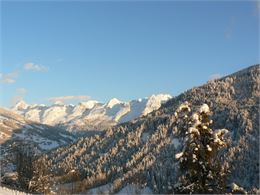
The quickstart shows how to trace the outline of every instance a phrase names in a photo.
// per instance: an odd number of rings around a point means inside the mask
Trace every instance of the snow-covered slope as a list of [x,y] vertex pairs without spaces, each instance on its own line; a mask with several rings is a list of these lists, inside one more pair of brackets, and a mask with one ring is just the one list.
[[3,195],[29,195],[31,194],[27,193],[15,190],[0,186],[0,194]]
[[41,124],[31,121],[20,115],[9,110],[4,109],[0,108],[0,150],[1,154],[0,158],[1,170],[1,174],[8,172],[13,171],[15,166],[13,166],[14,162],[15,148],[19,147],[19,149],[26,145],[31,145],[37,153],[41,153],[63,145],[69,144],[77,138],[70,133],[66,132],[61,129]]
[[99,103],[98,101],[92,100],[86,102],[82,102],[77,105],[67,105],[60,103],[56,103],[50,106],[40,105],[30,105],[22,101],[17,103],[12,110],[23,115],[27,119],[31,120],[45,124],[52,125],[57,125],[63,127],[71,131],[84,130],[101,130],[111,126],[132,120],[138,117],[146,115],[151,112],[159,108],[160,108],[161,104],[172,98],[170,95],[164,94],[160,94],[158,95],[153,95],[147,98],[135,100],[128,102],[124,102],[114,98],[110,100],[106,103]]
[[0,144],[4,144],[4,143],[13,139],[26,141],[33,142],[38,145],[40,149],[44,150],[53,148],[67,143],[74,140],[74,136],[57,128],[52,127],[50,126],[37,123],[38,122],[31,121],[22,116],[11,111],[6,109],[0,108]]
[[16,111],[23,110],[24,110],[28,108],[29,106],[25,101],[21,100],[14,106],[13,110],[18,110]]

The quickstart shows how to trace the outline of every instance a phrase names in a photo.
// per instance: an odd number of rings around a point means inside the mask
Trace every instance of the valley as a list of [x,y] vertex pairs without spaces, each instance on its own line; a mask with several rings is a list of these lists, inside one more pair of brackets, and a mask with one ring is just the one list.
[[[134,103],[138,104],[145,100],[133,101],[127,104],[114,99],[105,104],[100,105],[95,102],[82,103],[70,110],[75,110],[66,116],[61,114],[52,121],[60,121],[51,126],[30,121],[26,116],[32,117],[32,113],[39,113],[35,109],[51,110],[69,109],[69,106],[57,104],[47,108],[43,106],[30,106],[20,102],[12,111],[1,109],[1,157],[2,173],[2,182],[13,187],[33,193],[42,193],[67,194],[96,192],[103,193],[117,193],[129,191],[137,191],[141,193],[173,193],[177,188],[180,174],[178,158],[184,149],[185,139],[181,138],[180,130],[187,131],[190,124],[188,119],[192,119],[196,113],[208,113],[212,121],[210,125],[214,132],[223,129],[227,129],[228,134],[226,147],[221,150],[222,157],[216,160],[229,170],[226,179],[226,192],[240,192],[256,193],[259,188],[259,127],[260,65],[255,65],[219,79],[211,80],[201,86],[193,88],[173,98],[161,95],[146,99],[146,106],[135,106],[139,108],[128,122],[121,120],[125,115],[121,114],[127,105],[135,109]],[[91,112],[93,118],[97,114],[97,119],[103,120],[110,115],[109,121],[114,122],[105,128],[97,134],[76,136],[73,128],[64,129],[71,121],[71,117],[75,115],[80,112],[78,120],[89,117]],[[14,147],[20,141],[27,144],[20,152],[25,152],[30,160],[20,164],[20,170],[27,171],[30,175],[21,175],[13,157],[15,156]],[[80,128],[81,131],[97,130],[100,123],[96,126],[92,124],[93,128]],[[11,171],[17,174],[17,179],[7,179]],[[14,114],[14,109],[18,113],[22,115]],[[3,162],[10,158],[10,162]],[[24,181],[23,185],[18,183]],[[68,123],[64,118],[69,119]],[[63,121],[62,126],[59,122]]]

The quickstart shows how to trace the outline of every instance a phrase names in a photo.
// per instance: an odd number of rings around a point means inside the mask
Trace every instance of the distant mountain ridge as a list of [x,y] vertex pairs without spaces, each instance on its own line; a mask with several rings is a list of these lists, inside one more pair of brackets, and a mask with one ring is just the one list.
[[110,100],[106,103],[100,103],[94,100],[90,100],[85,102],[82,102],[77,105],[66,105],[58,102],[50,106],[40,105],[30,105],[23,101],[18,102],[12,109],[14,111],[22,115],[27,119],[38,122],[44,124],[53,125],[63,127],[70,131],[89,130],[102,130],[111,126],[132,120],[141,116],[147,115],[149,113],[159,108],[160,108],[161,104],[167,101],[173,97],[167,94],[160,94],[158,95],[153,95],[147,98],[140,99],[127,102],[124,102],[114,98]]

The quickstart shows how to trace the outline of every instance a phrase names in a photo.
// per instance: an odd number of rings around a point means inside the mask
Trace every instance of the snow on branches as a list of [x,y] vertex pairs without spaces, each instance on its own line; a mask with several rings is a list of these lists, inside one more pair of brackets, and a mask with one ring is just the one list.
[[212,130],[211,126],[213,122],[210,118],[211,112],[208,105],[204,104],[201,106],[193,113],[192,112],[191,103],[185,102],[179,106],[179,107],[174,114],[177,120],[177,126],[174,131],[179,138],[182,139],[182,149],[175,155],[175,159],[179,162],[179,182],[181,185],[174,189],[176,193],[202,193],[221,192],[225,189],[223,176],[226,174],[221,172],[226,169],[221,169],[220,162],[217,158],[220,150],[226,146],[226,139],[225,135],[228,134],[228,130],[224,129],[216,130]]

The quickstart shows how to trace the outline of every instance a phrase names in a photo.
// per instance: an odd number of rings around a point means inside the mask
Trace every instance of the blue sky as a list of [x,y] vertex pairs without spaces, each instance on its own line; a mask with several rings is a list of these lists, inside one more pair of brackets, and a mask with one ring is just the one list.
[[73,103],[76,99],[83,100],[88,96],[103,102],[115,97],[122,100],[129,100],[148,96],[159,93],[168,93],[172,95],[176,95],[192,87],[205,83],[210,77],[229,74],[259,62],[259,22],[260,4],[255,1],[181,1],[101,1],[97,2],[91,1],[40,1],[36,2],[28,1],[1,1],[1,60],[0,64],[1,94],[0,106],[9,106],[17,100],[22,98],[31,103],[48,103],[49,98],[66,96]]

